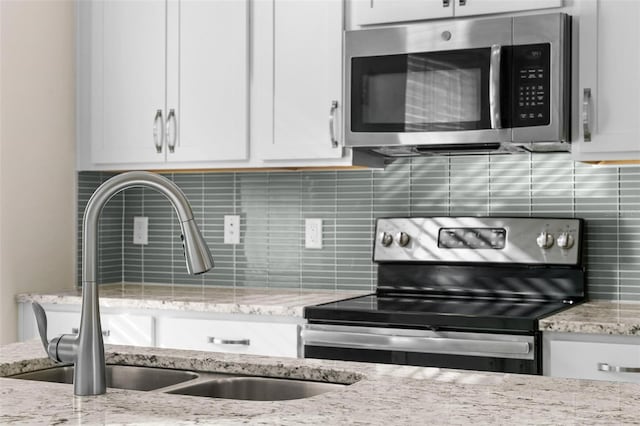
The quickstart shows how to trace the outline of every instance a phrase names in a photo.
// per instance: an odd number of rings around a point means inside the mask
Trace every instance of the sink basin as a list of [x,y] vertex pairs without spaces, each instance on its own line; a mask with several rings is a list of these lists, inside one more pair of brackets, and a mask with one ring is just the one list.
[[[175,385],[180,383],[198,378],[198,374],[193,372],[187,371],[135,366],[106,365],[106,379],[107,387],[134,390],[147,391]],[[30,380],[63,383],[73,383],[73,366],[60,366],[47,369],[15,375],[11,378]]]
[[[190,371],[148,367],[113,365],[106,365],[106,377],[107,387],[143,391],[151,391],[192,396],[261,401],[270,401],[300,399],[343,388],[348,385],[289,379],[231,375],[223,373],[198,373]],[[10,376],[10,378],[71,384],[73,380],[73,366],[67,365]]]
[[265,401],[270,401],[300,399],[344,388],[347,385],[298,380],[257,377],[232,377],[191,384],[188,384],[167,392],[172,394],[244,400]]

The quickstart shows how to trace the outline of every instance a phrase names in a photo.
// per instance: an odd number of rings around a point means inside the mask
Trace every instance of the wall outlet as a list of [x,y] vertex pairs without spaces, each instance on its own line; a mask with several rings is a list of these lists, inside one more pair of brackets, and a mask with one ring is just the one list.
[[322,219],[305,219],[305,248],[312,249],[322,249],[322,235],[323,229]]
[[133,244],[140,245],[148,245],[148,217],[137,216],[133,218]]
[[240,244],[240,215],[224,215],[224,244]]

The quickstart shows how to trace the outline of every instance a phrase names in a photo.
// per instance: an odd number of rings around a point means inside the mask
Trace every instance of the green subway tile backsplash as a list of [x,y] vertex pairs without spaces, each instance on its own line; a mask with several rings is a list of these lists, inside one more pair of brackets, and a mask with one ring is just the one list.
[[[109,202],[100,220],[98,280],[102,283],[119,281],[235,287],[253,286],[283,288],[374,290],[376,273],[370,256],[375,217],[421,215],[489,215],[583,217],[587,220],[587,245],[588,283],[591,298],[640,301],[640,167],[600,168],[571,161],[569,154],[518,154],[513,155],[414,158],[395,162],[382,171],[360,171],[193,173],[165,174],[181,187],[191,202],[195,216],[214,255],[215,268],[207,274],[195,277],[187,275],[181,247],[179,225],[168,202],[152,190],[138,188],[127,190]],[[113,174],[99,172],[81,172],[79,176],[79,232],[83,208],[94,189]],[[323,218],[323,249],[304,249],[304,218]],[[241,215],[241,244],[225,245],[223,241],[223,215]],[[133,216],[149,216],[149,246],[137,246],[132,244]]]

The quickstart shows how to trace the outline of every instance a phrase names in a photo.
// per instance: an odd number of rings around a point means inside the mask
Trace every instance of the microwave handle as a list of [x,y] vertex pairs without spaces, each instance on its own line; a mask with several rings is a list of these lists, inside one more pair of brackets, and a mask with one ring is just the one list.
[[502,127],[500,109],[500,76],[502,45],[492,45],[491,47],[489,77],[489,103],[491,126],[492,129],[499,129]]

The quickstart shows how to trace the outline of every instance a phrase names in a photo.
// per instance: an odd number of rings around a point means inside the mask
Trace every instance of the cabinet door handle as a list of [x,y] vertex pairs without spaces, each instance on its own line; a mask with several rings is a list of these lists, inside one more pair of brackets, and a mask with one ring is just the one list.
[[584,88],[583,93],[583,102],[582,106],[583,108],[582,114],[583,130],[583,140],[586,142],[590,142],[592,138],[591,132],[592,110],[592,96],[590,88]]
[[332,100],[331,104],[329,116],[329,129],[330,133],[331,145],[333,148],[337,148],[339,146],[339,142],[336,138],[335,133],[336,135],[335,126],[335,120],[336,112],[338,108],[338,100]]
[[598,371],[607,372],[615,372],[620,373],[618,372],[629,373],[640,373],[640,367],[629,367],[617,366],[611,365],[607,363],[598,363],[597,365]]
[[466,0],[459,0],[459,6],[465,6],[466,4]]
[[207,337],[208,343],[210,343],[218,345],[240,345],[249,346],[250,344],[250,340],[248,339],[227,339],[212,337]]
[[[109,337],[110,335],[110,330],[106,329],[107,330],[102,330],[102,333],[103,337]],[[79,334],[79,329],[74,327],[71,331],[73,335],[74,334]]]
[[170,109],[167,119],[165,133],[166,131],[166,137],[168,149],[170,153],[174,153],[176,144],[177,134],[177,127],[175,113],[175,109]]
[[154,143],[157,153],[161,153],[164,139],[164,130],[163,132],[164,125],[163,121],[162,110],[158,109],[155,116],[154,121],[153,131]]
[[446,8],[450,6],[450,0],[442,0],[443,7]]

